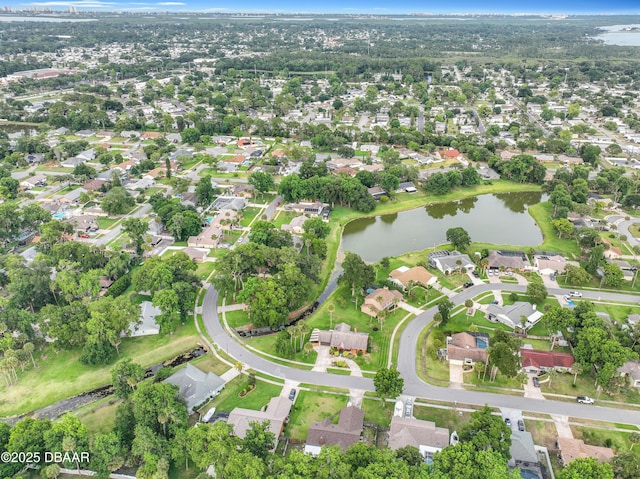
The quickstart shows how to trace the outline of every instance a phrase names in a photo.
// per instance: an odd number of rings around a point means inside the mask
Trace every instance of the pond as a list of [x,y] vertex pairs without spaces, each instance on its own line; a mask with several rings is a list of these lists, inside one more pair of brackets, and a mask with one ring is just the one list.
[[470,234],[472,241],[517,246],[533,246],[541,244],[543,240],[542,233],[527,210],[529,206],[539,203],[542,199],[542,192],[519,192],[477,196],[449,202],[435,203],[411,210],[392,214],[358,219],[346,225],[343,233],[341,249],[358,254],[367,262],[375,262],[386,256],[390,257],[397,256],[413,251],[419,251],[446,242],[446,232],[449,228],[462,227]]
[[594,38],[601,40],[606,44],[610,45],[631,46],[640,46],[640,25],[636,24],[630,24],[628,25],[616,25],[603,27],[599,27],[606,32],[599,35]]

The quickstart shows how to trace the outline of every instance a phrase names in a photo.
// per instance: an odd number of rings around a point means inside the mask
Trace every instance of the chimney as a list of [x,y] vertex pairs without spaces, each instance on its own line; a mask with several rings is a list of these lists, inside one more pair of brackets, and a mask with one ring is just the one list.
[[354,327],[354,333],[355,333],[359,332],[356,330],[358,329]]

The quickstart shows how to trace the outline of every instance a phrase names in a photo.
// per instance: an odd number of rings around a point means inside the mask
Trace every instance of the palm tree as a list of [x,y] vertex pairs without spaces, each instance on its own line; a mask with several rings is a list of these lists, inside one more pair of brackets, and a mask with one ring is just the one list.
[[571,370],[574,374],[574,378],[573,385],[575,385],[576,384],[577,376],[583,373],[584,372],[584,368],[582,364],[576,362],[571,366]]
[[298,327],[300,338],[300,348],[301,350],[304,342],[305,342],[305,338],[307,334],[308,334],[310,329],[308,325],[306,324],[304,320],[300,320],[298,323]]
[[335,311],[335,305],[332,303],[328,305],[327,309],[330,315],[330,329],[332,329],[332,316]]
[[549,379],[548,384],[549,388],[551,385],[552,379],[556,377],[558,373],[557,372],[555,369],[550,369],[547,373]]
[[238,371],[240,376],[242,376],[244,365],[241,361],[238,361],[234,364],[234,368]]
[[28,353],[32,361],[32,363],[35,370],[36,366],[36,365],[32,354],[35,348],[34,347],[33,343],[29,342],[28,342],[23,345],[23,350],[27,353]]
[[640,443],[640,434],[636,432],[632,432],[629,437],[629,440],[631,444],[630,450],[632,450],[635,444],[636,444]]

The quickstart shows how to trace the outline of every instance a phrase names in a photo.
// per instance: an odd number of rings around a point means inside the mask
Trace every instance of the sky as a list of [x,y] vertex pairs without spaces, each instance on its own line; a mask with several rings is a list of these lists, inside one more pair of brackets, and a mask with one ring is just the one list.
[[182,11],[223,12],[261,12],[265,13],[288,12],[299,12],[336,13],[340,14],[361,13],[383,14],[404,13],[509,13],[513,14],[526,13],[607,14],[640,14],[640,0],[517,0],[405,0],[401,2],[389,0],[308,0],[304,2],[293,0],[193,0],[138,2],[134,0],[4,0],[1,4],[16,8],[50,8],[54,10],[64,10],[74,5],[78,11]]

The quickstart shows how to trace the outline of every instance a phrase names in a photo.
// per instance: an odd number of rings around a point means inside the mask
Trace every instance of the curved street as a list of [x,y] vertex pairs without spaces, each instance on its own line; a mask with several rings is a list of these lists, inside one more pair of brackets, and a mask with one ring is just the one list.
[[[485,404],[495,407],[515,408],[531,412],[564,415],[572,417],[609,422],[623,422],[640,426],[640,409],[632,409],[621,412],[620,408],[581,405],[571,401],[567,402],[526,398],[518,396],[446,388],[428,384],[419,378],[416,372],[417,335],[432,321],[437,308],[432,307],[414,318],[404,329],[401,336],[398,357],[398,368],[405,382],[404,394],[426,399],[481,406]],[[206,330],[218,346],[232,356],[254,370],[279,378],[292,380],[302,383],[349,389],[353,388],[374,391],[373,380],[368,378],[338,375],[299,369],[274,363],[245,349],[220,323],[217,311],[218,293],[212,286],[208,284],[203,304],[202,315]],[[474,286],[462,291],[451,298],[455,305],[459,305],[483,292],[497,290],[524,292],[527,286],[506,284],[485,284]],[[583,298],[595,300],[600,299],[628,302],[637,298],[621,293],[583,291]],[[567,290],[558,288],[549,288],[549,294],[567,294]]]

